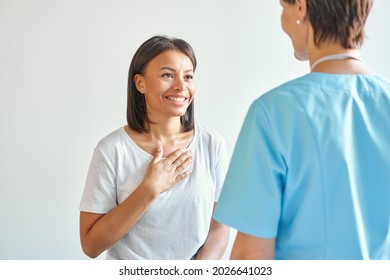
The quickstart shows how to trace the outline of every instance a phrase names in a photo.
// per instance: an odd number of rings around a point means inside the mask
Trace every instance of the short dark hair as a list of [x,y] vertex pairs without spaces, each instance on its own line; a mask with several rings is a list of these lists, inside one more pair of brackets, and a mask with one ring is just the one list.
[[[143,43],[138,49],[132,59],[129,70],[128,77],[127,100],[127,123],[130,128],[138,132],[147,132],[147,128],[144,124],[149,122],[146,110],[145,96],[137,90],[134,80],[135,75],[139,74],[143,74],[149,62],[157,56],[162,53],[169,50],[177,50],[188,56],[193,65],[193,70],[195,71],[197,64],[196,56],[190,44],[181,39],[165,36],[154,36]],[[184,115],[180,117],[181,124],[183,125],[185,131],[191,131],[194,127],[194,102],[192,101]]]
[[[320,46],[321,43],[332,41],[340,41],[343,47],[347,49],[360,48],[364,42],[365,36],[365,32],[364,28],[366,21],[374,0],[307,0],[307,8],[310,21],[314,31],[314,42],[316,46]],[[297,0],[282,0],[287,3],[294,4]]]

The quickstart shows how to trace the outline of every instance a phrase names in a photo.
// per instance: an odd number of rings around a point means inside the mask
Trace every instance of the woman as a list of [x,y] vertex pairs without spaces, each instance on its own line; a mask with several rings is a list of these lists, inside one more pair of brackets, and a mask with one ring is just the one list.
[[217,133],[194,124],[194,75],[196,67],[196,57],[190,45],[181,39],[155,36],[143,43],[134,55],[129,69],[128,86],[127,126],[119,128],[100,141],[95,149],[80,207],[80,234],[83,251],[90,257],[94,258],[107,249],[106,259],[217,259],[222,257],[228,241],[229,229],[211,218],[214,205],[218,198],[227,167],[227,154],[224,141]]
[[283,84],[258,98],[250,108],[239,136],[214,218],[237,229],[238,233],[232,251],[232,259],[390,259],[390,82],[372,73],[362,61],[358,51],[364,39],[364,26],[373,2],[372,0],[283,0],[279,2],[283,9],[281,20],[282,28],[291,39],[297,59],[310,61],[311,73]]

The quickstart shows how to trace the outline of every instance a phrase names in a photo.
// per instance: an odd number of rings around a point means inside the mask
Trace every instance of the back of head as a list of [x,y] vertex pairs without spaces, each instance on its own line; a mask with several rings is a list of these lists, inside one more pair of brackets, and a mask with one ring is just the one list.
[[[346,49],[353,49],[360,48],[364,41],[365,35],[364,29],[366,21],[374,0],[306,0],[309,20],[314,30],[314,42],[317,47],[326,42],[338,42]],[[293,5],[297,0],[282,0]]]

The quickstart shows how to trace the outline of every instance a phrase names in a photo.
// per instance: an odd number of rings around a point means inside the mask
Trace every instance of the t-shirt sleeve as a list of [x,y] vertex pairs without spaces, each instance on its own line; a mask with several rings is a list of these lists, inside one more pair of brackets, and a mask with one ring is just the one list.
[[113,160],[107,157],[98,146],[97,148],[95,148],[88,172],[84,191],[80,205],[80,211],[104,214],[117,206],[116,181],[116,175]]
[[239,135],[228,171],[221,195],[214,214],[215,219],[236,229],[245,233],[259,237],[266,238],[272,238],[276,237],[281,210],[282,188],[286,168],[282,157],[278,151],[277,146],[278,139],[275,139],[269,120],[263,106],[259,99],[253,103],[249,109]]
[[216,203],[219,199],[220,195],[228,168],[229,162],[226,144],[225,139],[221,136],[216,150],[215,161],[215,180],[216,188],[214,200]]

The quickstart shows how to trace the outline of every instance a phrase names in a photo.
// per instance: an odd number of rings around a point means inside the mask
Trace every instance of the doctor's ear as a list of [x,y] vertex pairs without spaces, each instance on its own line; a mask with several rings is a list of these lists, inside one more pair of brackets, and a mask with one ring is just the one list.
[[142,75],[138,74],[137,73],[134,77],[134,83],[136,88],[140,93],[144,94],[146,92],[145,85],[144,77]]
[[307,14],[307,1],[305,0],[297,0],[296,3],[297,11],[299,19],[304,20],[306,18]]

